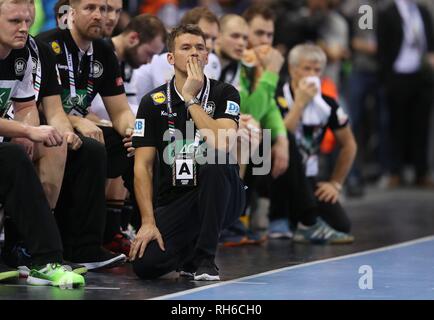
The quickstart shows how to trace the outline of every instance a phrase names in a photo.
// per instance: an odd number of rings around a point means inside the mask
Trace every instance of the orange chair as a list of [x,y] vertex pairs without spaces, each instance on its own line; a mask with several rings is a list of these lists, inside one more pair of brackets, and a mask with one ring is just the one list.
[[[331,129],[328,128],[321,143],[320,149],[321,153],[326,154],[330,154],[334,149],[336,145],[336,141],[333,133]],[[338,92],[337,88],[335,84],[330,78],[326,77],[325,76],[322,80],[321,88],[322,94],[329,96],[337,100],[338,98]]]

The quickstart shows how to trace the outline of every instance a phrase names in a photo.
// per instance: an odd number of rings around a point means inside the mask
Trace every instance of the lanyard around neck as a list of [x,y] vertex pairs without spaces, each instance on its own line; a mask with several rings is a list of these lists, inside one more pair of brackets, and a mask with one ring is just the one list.
[[[74,68],[73,63],[72,54],[70,54],[67,48],[66,44],[64,44],[65,53],[67,58],[68,70],[69,81],[70,93],[71,98],[75,98],[77,96],[76,89],[75,81]],[[93,55],[94,54],[90,55],[90,61],[89,74],[87,82],[87,86],[86,90],[87,92],[87,97],[90,97],[93,92],[93,70],[94,66],[93,61]]]
[[36,55],[36,74],[34,82],[35,97],[35,101],[38,101],[39,91],[40,93],[41,80],[41,76],[42,70],[39,52],[36,42],[33,38],[34,37],[29,36],[29,40],[31,47],[35,53]]
[[[168,118],[168,124],[170,136],[170,141],[173,142],[175,141],[175,125],[173,111],[172,107],[171,90],[170,91],[172,79],[167,82],[166,89],[167,105],[166,103],[167,108]],[[201,107],[204,108],[206,107],[208,101],[210,89],[210,81],[208,77],[206,77],[206,87],[201,99]],[[194,147],[195,149],[199,146],[200,138],[200,134],[199,130],[196,130],[195,135]],[[172,84],[175,86],[175,83]]]

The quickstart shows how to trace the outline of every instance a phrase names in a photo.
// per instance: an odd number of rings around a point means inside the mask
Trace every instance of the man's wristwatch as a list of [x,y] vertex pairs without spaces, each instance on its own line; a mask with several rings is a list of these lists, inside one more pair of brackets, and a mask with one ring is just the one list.
[[195,104],[200,105],[200,102],[198,98],[196,97],[195,97],[191,99],[190,100],[185,102],[185,106],[187,110],[188,110],[188,109],[190,106]]

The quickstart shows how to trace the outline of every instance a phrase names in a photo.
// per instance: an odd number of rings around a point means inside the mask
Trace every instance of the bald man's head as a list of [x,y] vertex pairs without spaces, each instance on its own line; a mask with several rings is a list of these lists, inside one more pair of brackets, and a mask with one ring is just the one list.
[[237,60],[238,62],[242,58],[244,51],[247,47],[247,45],[249,30],[247,22],[241,16],[233,14],[229,14],[222,17],[220,21],[221,31],[219,37],[217,41],[217,52],[221,55],[232,60]]
[[243,25],[248,26],[246,20],[241,16],[234,14],[226,14],[220,18],[220,25],[221,31],[229,29],[230,30],[232,26],[237,25]]

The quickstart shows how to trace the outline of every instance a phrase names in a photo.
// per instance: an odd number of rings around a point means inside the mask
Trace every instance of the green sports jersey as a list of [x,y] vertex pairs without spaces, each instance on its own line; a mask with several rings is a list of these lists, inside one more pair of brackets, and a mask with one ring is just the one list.
[[240,108],[242,113],[248,114],[252,115],[254,119],[258,121],[263,129],[271,129],[272,139],[274,140],[277,136],[286,135],[286,129],[280,112],[275,101],[275,92],[277,88],[279,77],[277,74],[268,71],[264,71],[259,79],[255,89],[253,91],[253,81],[255,72],[255,68],[242,65],[240,75],[240,93],[241,103]]
[[287,130],[284,124],[282,116],[280,111],[275,102],[273,102],[273,105],[260,121],[260,124],[263,129],[271,129],[271,134],[272,140],[274,140],[279,136],[286,136],[287,134]]

